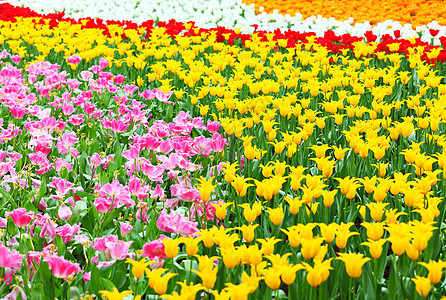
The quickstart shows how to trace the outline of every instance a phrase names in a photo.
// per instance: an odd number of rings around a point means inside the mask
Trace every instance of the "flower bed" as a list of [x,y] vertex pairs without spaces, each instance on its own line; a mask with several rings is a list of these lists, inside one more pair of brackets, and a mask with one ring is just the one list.
[[[350,34],[362,38],[367,31],[371,31],[380,38],[383,34],[392,34],[394,30],[400,30],[404,39],[420,36],[425,42],[430,42],[432,38],[429,29],[440,30],[440,37],[446,34],[446,24],[443,18],[445,8],[442,2],[421,0],[404,3],[395,0],[389,1],[376,1],[360,0],[347,2],[343,1],[276,1],[232,0],[218,1],[214,0],[190,1],[179,0],[166,2],[162,1],[109,1],[105,2],[81,0],[77,2],[68,1],[18,0],[10,0],[12,4],[30,7],[42,13],[56,13],[63,10],[66,15],[75,19],[89,17],[107,20],[132,20],[139,24],[149,19],[158,20],[167,22],[172,19],[183,22],[194,21],[199,28],[213,28],[217,27],[238,28],[244,33],[250,33],[254,31],[252,25],[257,25],[259,30],[272,31],[279,28],[283,31],[290,29],[301,32],[314,32],[319,36],[323,36],[325,31],[334,30],[337,35]],[[440,44],[438,38],[433,37],[436,45]]]
[[268,299],[359,298],[386,299],[397,295],[439,298],[446,293],[442,278],[445,207],[444,199],[445,83],[444,48],[418,38],[402,39],[397,30],[379,40],[371,31],[361,38],[327,31],[322,36],[290,30],[244,34],[230,28],[202,29],[192,22],[119,21],[109,22],[89,18],[74,20],[60,14],[42,15],[2,3],[0,43],[0,168],[1,172],[0,199],[0,271],[5,279],[0,287],[0,296],[38,298],[86,298],[92,295],[112,299],[153,298]]

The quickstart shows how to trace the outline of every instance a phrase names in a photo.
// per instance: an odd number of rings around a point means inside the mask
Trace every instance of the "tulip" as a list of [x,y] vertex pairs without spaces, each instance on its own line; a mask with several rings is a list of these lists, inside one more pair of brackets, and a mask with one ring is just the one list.
[[433,284],[436,284],[441,281],[443,268],[445,268],[445,264],[442,260],[436,261],[430,260],[429,263],[421,262],[417,263],[425,267],[429,271],[428,276],[429,281]]
[[108,299],[112,299],[121,300],[128,295],[132,294],[133,292],[129,290],[123,291],[124,292],[120,292],[114,287],[113,286],[113,291],[102,290],[98,292],[103,295]]
[[352,199],[355,197],[357,188],[361,186],[359,184],[356,180],[356,178],[350,178],[350,176],[348,176],[344,178],[335,178],[339,183],[339,190],[340,188],[342,194],[346,195],[347,199]]
[[281,281],[280,277],[281,275],[280,269],[278,269],[273,267],[271,268],[262,270],[262,275],[265,277],[263,278],[266,285],[273,290],[277,290],[280,287]]
[[217,277],[218,268],[213,268],[209,269],[206,269],[202,271],[191,270],[193,272],[199,276],[201,278],[203,286],[207,289],[213,289],[216,281]]
[[372,219],[376,221],[376,222],[380,222],[382,218],[383,212],[384,214],[384,208],[390,203],[385,203],[379,202],[381,203],[373,203],[375,202],[367,204],[365,205],[369,208]]
[[364,227],[367,229],[367,236],[368,238],[373,240],[376,241],[380,239],[384,233],[384,230],[383,223],[375,223],[363,222],[362,225]]
[[50,269],[53,273],[55,277],[60,278],[68,279],[73,273],[77,273],[80,269],[78,264],[77,263],[73,263],[64,259],[63,257],[60,257],[56,255],[49,255],[45,257],[44,256],[44,261],[48,263]]
[[416,275],[415,278],[410,279],[415,283],[416,290],[419,295],[426,298],[429,293],[431,288],[431,283],[429,279],[427,278]]
[[173,258],[177,256],[178,254],[178,245],[179,243],[177,239],[168,239],[166,238],[161,241],[163,242],[164,246],[165,255],[169,258]]
[[335,223],[331,223],[327,225],[328,224],[323,223],[319,223],[318,225],[321,231],[321,236],[324,238],[325,242],[330,243],[335,239],[336,233],[339,227],[339,224]]
[[289,204],[289,210],[292,215],[296,215],[299,212],[300,208],[304,202],[304,201],[297,197],[293,199],[289,197],[284,197],[285,201]]
[[251,209],[251,205],[248,203],[238,205],[244,209],[243,214],[243,215],[247,222],[251,223],[252,222],[261,214],[262,208],[262,204],[259,202],[254,202]]
[[306,259],[310,259],[316,256],[321,248],[321,244],[324,240],[323,238],[319,237],[318,238],[306,239],[302,239],[301,242],[302,246],[301,251],[302,256]]
[[23,254],[22,256],[17,250],[13,249],[12,248],[9,252],[9,248],[0,244],[0,267],[5,268],[6,268],[20,267],[21,262],[23,258]]
[[198,232],[202,240],[203,244],[206,248],[210,248],[214,246],[215,243],[214,238],[214,230],[209,229],[203,229]]
[[286,229],[282,229],[280,230],[286,234],[287,234],[289,243],[293,248],[297,248],[301,243],[301,239],[299,234],[299,230],[297,227],[293,226],[294,227],[289,227],[287,231]]
[[269,214],[271,222],[276,226],[278,226],[281,224],[284,217],[284,214],[282,206],[281,206],[274,209],[270,208],[267,208],[267,213]]
[[376,182],[376,176],[374,176],[371,178],[367,177],[359,179],[359,180],[363,185],[365,189],[366,193],[370,194],[371,192],[372,194],[375,188]]
[[368,242],[364,242],[360,244],[363,245],[364,245],[369,247],[369,251],[371,256],[376,259],[380,258],[382,253],[383,248],[382,250],[383,245],[388,241],[384,239],[373,240],[368,238]]
[[226,248],[220,248],[220,252],[222,256],[223,262],[226,268],[231,269],[238,265],[240,262],[241,258],[239,250],[233,247],[230,247]]
[[232,202],[224,203],[220,203],[223,201],[220,201],[216,203],[211,203],[212,206],[215,207],[215,216],[216,216],[218,220],[223,220],[226,216],[228,207],[233,204]]
[[258,265],[262,262],[263,253],[262,252],[258,247],[258,245],[254,244],[256,245],[252,245],[247,248],[246,249],[246,245],[244,245],[240,248],[242,251],[243,262],[249,265],[257,266]]
[[250,243],[255,238],[255,234],[254,230],[260,225],[258,224],[253,225],[249,224],[251,225],[244,225],[240,227],[236,227],[235,229],[238,229],[242,231],[243,235],[243,237],[247,243]]
[[412,243],[408,243],[406,246],[405,252],[410,259],[414,261],[417,260],[418,260],[420,253],[420,251],[419,251],[414,247]]
[[192,238],[194,237],[183,237],[182,239],[181,237],[181,242],[185,244],[186,246],[186,253],[190,256],[195,256],[198,252],[198,244],[202,239],[202,237]]
[[236,161],[232,164],[231,164],[228,162],[226,162],[222,170],[225,174],[225,176],[224,177],[226,182],[230,183],[234,180],[235,174],[238,169],[238,165]]
[[334,189],[336,190],[329,191],[325,190],[322,191],[323,201],[324,206],[328,208],[331,207],[334,202],[335,198],[336,195],[338,190]]
[[28,225],[33,219],[34,217],[34,213],[26,210],[25,208],[20,207],[10,212],[6,212],[5,216],[7,217],[11,217],[11,218],[16,226],[21,227]]
[[281,272],[281,278],[284,283],[289,286],[290,285],[295,281],[296,277],[296,273],[297,271],[305,268],[302,264],[295,265],[291,264],[288,264],[284,266],[281,266],[282,271]]
[[170,279],[178,275],[176,274],[178,273],[169,273],[163,276],[160,275],[165,272],[167,269],[156,269],[156,270],[149,272],[147,272],[147,276],[149,279],[149,285],[153,288],[156,293],[160,295],[164,294],[167,290],[167,286]]
[[359,233],[357,232],[352,232],[348,229],[343,228],[338,230],[336,234],[336,245],[339,249],[343,249],[346,247],[348,239],[352,236],[355,235],[359,235]]
[[279,239],[274,238],[276,237],[269,237],[271,238],[259,239],[256,240],[258,243],[259,241],[262,246],[261,248],[263,255],[269,255],[273,253],[274,251],[275,244],[283,240]]
[[236,175],[231,183],[231,184],[234,188],[235,189],[238,196],[240,197],[244,197],[246,194],[248,187],[255,186],[252,184],[247,184],[246,182],[249,180],[251,180],[251,178],[245,178],[242,176]]
[[[340,160],[344,158],[345,157],[345,153],[351,149],[347,148],[343,148],[334,146],[330,147],[334,150],[334,155],[337,160]],[[343,117],[342,114],[341,116]]]
[[197,188],[200,192],[200,196],[201,200],[205,203],[209,201],[210,195],[214,189],[217,185],[212,185],[212,180],[213,182],[214,177],[212,177],[207,180],[205,178],[201,177],[201,178],[196,180],[200,182],[200,183],[197,187]]
[[139,261],[136,261],[129,258],[127,258],[126,261],[126,263],[128,263],[132,264],[132,273],[135,278],[139,279],[143,277],[145,271],[150,264],[154,263],[154,261],[147,261],[146,263],[145,258],[144,258]]
[[336,259],[344,261],[346,268],[347,274],[352,278],[356,278],[362,275],[362,268],[365,263],[371,259],[367,257],[364,258],[364,254],[350,253],[338,253],[339,256]]
[[301,263],[306,270],[307,272],[307,281],[310,286],[315,287],[319,286],[320,284],[328,279],[329,275],[329,271],[333,269],[330,265],[332,259],[330,259],[320,263],[316,263],[313,267],[307,263],[303,262]]

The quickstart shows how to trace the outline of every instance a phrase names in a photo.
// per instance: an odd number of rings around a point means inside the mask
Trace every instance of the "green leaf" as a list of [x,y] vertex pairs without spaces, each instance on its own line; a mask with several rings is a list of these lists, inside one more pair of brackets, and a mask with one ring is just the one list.
[[87,197],[86,198],[94,201],[96,198],[94,194],[92,194],[82,191],[77,191],[76,190],[75,195],[79,197],[83,198]]
[[101,282],[101,279],[99,271],[95,263],[93,266],[91,272],[90,291],[93,294],[97,296],[99,295],[99,291]]
[[0,188],[0,194],[5,201],[9,201],[11,205],[11,210],[15,209],[17,208],[17,204],[13,201],[10,201],[12,198],[10,194],[5,190],[2,188]]
[[130,233],[131,236],[134,243],[137,247],[135,248],[139,249],[142,248],[144,244],[144,240],[141,237],[136,231],[132,230]]
[[45,293],[44,286],[42,283],[40,283],[32,287],[31,292],[31,299],[52,299]]
[[120,263],[120,261],[119,261],[115,263],[120,265],[112,276],[112,281],[116,286],[119,290],[124,290],[126,289],[126,285],[128,286],[130,282],[127,270],[126,265],[125,263]]
[[41,183],[37,197],[34,203],[38,204],[43,196],[47,193],[47,185],[45,177],[43,177]]
[[86,229],[88,233],[93,234],[94,229],[96,225],[96,219],[93,210],[95,210],[95,208],[93,205],[88,211],[81,219],[82,226]]
[[369,263],[364,265],[363,267],[362,284],[365,294],[365,299],[368,300],[375,300],[376,298],[376,290],[375,288],[377,284],[376,281],[373,276],[371,265],[370,261]]
[[55,294],[55,282],[54,277],[50,269],[49,268],[48,263],[42,260],[40,263],[38,273],[40,279],[44,284],[44,285],[48,287],[52,287],[53,288],[46,289],[46,291],[45,295],[50,299],[54,299],[56,295]]
[[15,234],[17,227],[14,223],[11,218],[8,218],[7,221],[7,231],[11,236]]
[[112,291],[115,286],[110,280],[103,278],[101,278],[101,283],[103,287],[103,289],[107,290]]

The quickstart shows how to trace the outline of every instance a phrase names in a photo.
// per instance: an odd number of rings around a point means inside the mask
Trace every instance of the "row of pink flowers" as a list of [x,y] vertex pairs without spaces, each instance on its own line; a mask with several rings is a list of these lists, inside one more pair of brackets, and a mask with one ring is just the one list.
[[[81,70],[77,77],[60,70],[60,66],[46,61],[32,63],[24,70],[17,68],[22,58],[4,51],[0,55],[0,60],[4,62],[0,71],[0,104],[6,107],[0,120],[0,144],[5,150],[0,150],[0,187],[15,198],[19,187],[33,193],[30,206],[0,212],[0,227],[7,227],[11,221],[17,228],[4,245],[0,244],[0,267],[7,269],[10,280],[23,265],[24,259],[32,276],[42,261],[47,263],[56,278],[67,279],[78,273],[84,273],[84,280],[90,280],[90,261],[100,269],[135,255],[135,250],[142,250],[143,255],[159,262],[156,266],[162,266],[165,256],[160,237],[137,247],[129,235],[136,233],[135,224],[143,227],[154,221],[149,217],[157,203],[163,207],[155,222],[159,233],[188,236],[197,233],[197,219],[206,212],[206,220],[214,219],[215,207],[201,201],[199,192],[193,188],[192,173],[203,169],[199,161],[223,151],[227,141],[219,132],[221,123],[191,116],[189,112],[180,111],[169,123],[161,119],[154,120],[148,109],[153,101],[172,106],[172,92],[166,93],[158,89],[143,90],[132,84],[126,84],[126,76],[108,72],[108,61],[102,59],[87,70]],[[93,256],[85,257],[89,262],[82,266],[58,255],[57,240],[62,241],[68,251],[74,251],[79,244],[89,254],[93,248]],[[80,207],[94,210],[100,217],[94,233],[82,223]],[[104,230],[103,221],[116,209],[134,214],[134,220],[114,219]],[[18,251],[23,233],[38,250]],[[189,207],[189,214],[181,214],[176,210],[180,203]],[[74,55],[67,59],[68,63],[77,64],[82,60]],[[194,129],[201,130],[205,135],[192,137]],[[93,152],[90,144],[99,144]],[[121,148],[118,155],[113,147]]]

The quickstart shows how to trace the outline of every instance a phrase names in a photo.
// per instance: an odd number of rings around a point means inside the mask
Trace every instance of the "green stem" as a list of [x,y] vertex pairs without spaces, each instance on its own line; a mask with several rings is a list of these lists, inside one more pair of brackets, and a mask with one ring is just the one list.
[[353,287],[353,282],[354,280],[351,276],[349,280],[349,284],[348,299],[350,300],[352,299],[352,295],[355,293],[352,291]]

